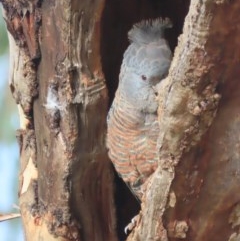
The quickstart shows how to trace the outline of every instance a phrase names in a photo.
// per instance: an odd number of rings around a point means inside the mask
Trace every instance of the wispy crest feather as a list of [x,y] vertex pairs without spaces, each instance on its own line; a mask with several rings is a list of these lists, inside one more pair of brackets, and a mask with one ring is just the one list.
[[132,42],[142,44],[147,44],[151,42],[159,40],[159,39],[164,37],[164,31],[166,28],[170,28],[172,27],[172,23],[170,19],[169,18],[161,19],[163,18],[159,18],[155,19],[143,20],[140,22],[135,24],[132,29],[128,32],[128,37],[131,43]]

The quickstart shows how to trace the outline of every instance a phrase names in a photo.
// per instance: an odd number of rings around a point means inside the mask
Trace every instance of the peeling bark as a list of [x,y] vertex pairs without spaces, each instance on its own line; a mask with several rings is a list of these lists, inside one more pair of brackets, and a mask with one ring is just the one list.
[[11,57],[11,74],[10,83],[14,98],[18,104],[21,121],[21,128],[18,132],[18,138],[20,145],[21,163],[19,197],[22,217],[27,240],[116,240],[115,227],[115,211],[113,203],[113,182],[112,167],[107,156],[105,144],[105,121],[108,103],[107,92],[101,67],[100,54],[100,18],[105,1],[96,1],[89,4],[85,1],[43,1],[6,1],[3,4],[9,34]]
[[[2,0],[9,35],[11,65],[10,86],[18,107],[20,118],[20,128],[17,133],[21,156],[20,185],[19,192],[21,213],[27,240],[78,240],[85,241],[118,240],[116,236],[115,211],[113,196],[113,170],[106,153],[105,138],[108,96],[104,75],[107,77],[110,100],[113,97],[122,53],[127,44],[126,33],[133,23],[142,18],[168,16],[173,19],[175,35],[170,35],[170,44],[173,49],[180,30],[186,8],[186,1],[116,1],[114,7],[110,0],[78,1],[49,1]],[[239,66],[240,49],[239,44],[240,3],[235,0],[209,0],[202,1],[192,0],[174,56],[169,75],[159,86],[159,116],[160,130],[158,143],[159,159],[159,167],[148,182],[137,225],[127,238],[128,241],[169,240],[185,239],[190,241],[239,240],[239,195],[238,188],[240,168],[239,163],[240,85],[238,79],[240,75]],[[127,199],[125,207],[119,209],[127,213],[132,206]],[[175,8],[169,7],[176,3]]]

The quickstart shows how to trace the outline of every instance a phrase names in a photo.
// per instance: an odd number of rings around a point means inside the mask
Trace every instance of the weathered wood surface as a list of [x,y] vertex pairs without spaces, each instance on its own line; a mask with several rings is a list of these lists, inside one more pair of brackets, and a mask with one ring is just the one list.
[[[114,7],[109,0],[81,1],[24,1],[2,0],[9,32],[11,59],[11,68],[10,86],[19,108],[21,127],[18,133],[21,156],[20,185],[19,191],[21,211],[27,240],[92,240],[117,240],[115,232],[116,223],[113,197],[112,170],[107,157],[105,145],[106,116],[108,105],[108,95],[103,75],[102,68],[107,79],[110,99],[113,97],[122,53],[127,44],[126,33],[133,23],[142,18],[157,16],[160,8],[159,15],[173,17],[176,34],[180,32],[184,13],[179,4],[171,11],[172,2],[163,0],[149,6],[147,1],[138,2],[116,1]],[[160,125],[159,142],[159,167],[149,183],[149,188],[142,205],[141,215],[136,227],[127,238],[128,241],[169,240],[187,240],[191,241],[212,240],[238,240],[239,217],[239,202],[240,196],[238,191],[240,142],[239,138],[240,88],[239,75],[240,3],[236,1],[212,0],[204,1],[192,0],[184,26],[183,33],[179,38],[169,75],[162,83],[159,93],[159,121]],[[177,39],[175,34],[170,35],[170,45],[175,48]],[[121,207],[126,213],[130,207],[126,201],[126,207]]]
[[141,218],[136,229],[130,235],[127,240],[158,240],[162,241],[184,239],[197,241],[204,240],[227,240],[231,237],[240,237],[234,228],[238,226],[238,222],[232,218],[239,215],[238,209],[233,207],[240,201],[240,195],[238,191],[239,175],[239,147],[240,101],[239,96],[240,86],[238,78],[240,73],[239,66],[239,58],[240,48],[238,41],[240,34],[239,27],[240,17],[239,13],[240,5],[239,1],[202,1],[192,0],[185,22],[183,33],[179,38],[178,46],[175,50],[174,58],[170,70],[168,78],[162,82],[160,93],[159,121],[160,125],[159,144],[159,167],[149,184],[149,189],[146,195],[146,199],[142,206]]
[[21,121],[21,128],[18,132],[21,154],[20,187],[19,191],[21,212],[25,230],[26,240],[116,240],[115,229],[115,212],[113,200],[113,180],[112,167],[107,156],[105,145],[105,138],[106,118],[108,103],[107,91],[101,66],[100,53],[100,20],[105,1],[92,1],[90,5],[88,1],[9,1],[3,1],[8,29],[10,33],[11,71],[11,88],[15,99],[19,106]]

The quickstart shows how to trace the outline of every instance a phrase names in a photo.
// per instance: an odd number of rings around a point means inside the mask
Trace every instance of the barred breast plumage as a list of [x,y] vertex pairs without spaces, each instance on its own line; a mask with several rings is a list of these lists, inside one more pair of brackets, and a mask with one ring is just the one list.
[[157,105],[155,85],[161,81],[166,75],[168,71],[172,56],[168,45],[166,41],[163,37],[163,32],[165,28],[170,26],[169,21],[165,21],[161,19],[150,21],[144,21],[134,26],[129,33],[129,37],[131,44],[125,52],[121,68],[119,79],[119,85],[115,97],[108,115],[108,122],[107,145],[109,152],[109,156],[113,163],[118,173],[129,186],[138,198],[141,199],[142,195],[141,187],[149,176],[153,173],[157,166],[157,139],[159,132],[159,127],[157,119]]

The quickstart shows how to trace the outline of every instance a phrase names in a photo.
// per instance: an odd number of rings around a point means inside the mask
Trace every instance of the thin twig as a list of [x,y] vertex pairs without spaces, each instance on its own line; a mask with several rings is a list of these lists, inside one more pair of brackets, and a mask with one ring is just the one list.
[[22,216],[21,215],[20,213],[11,213],[9,214],[0,214],[0,222],[5,221],[12,219],[18,218]]

